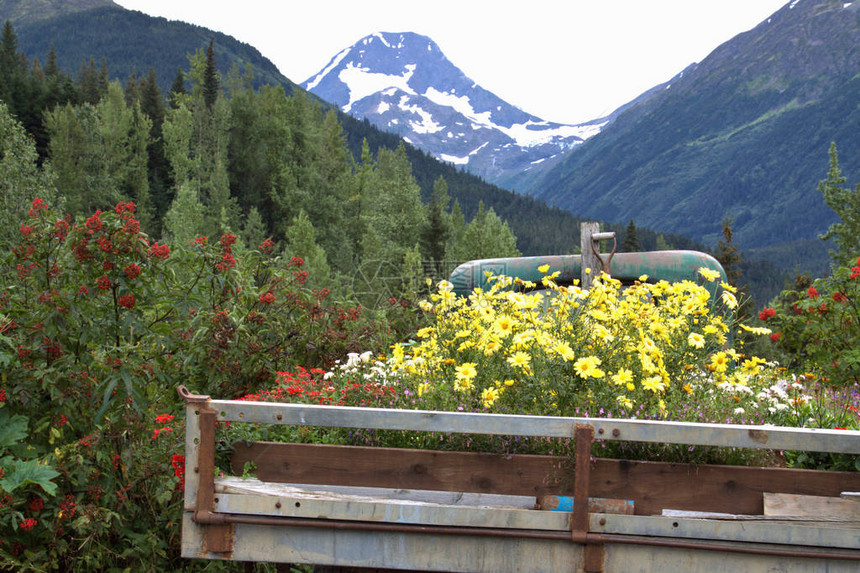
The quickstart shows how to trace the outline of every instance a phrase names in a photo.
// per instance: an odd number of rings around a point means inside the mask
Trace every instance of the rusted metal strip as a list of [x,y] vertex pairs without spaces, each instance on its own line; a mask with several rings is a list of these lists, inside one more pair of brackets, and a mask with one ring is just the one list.
[[[217,519],[218,523],[245,524],[252,525],[369,531],[399,533],[413,533],[433,535],[461,535],[532,539],[543,539],[563,541],[570,539],[570,534],[562,532],[527,530],[396,524],[381,522],[355,522],[320,519],[269,517],[263,517],[228,514],[209,514]],[[741,544],[730,542],[720,542],[694,541],[614,534],[590,533],[588,541],[600,544],[624,544],[722,552],[800,558],[860,561],[860,551],[820,551],[760,544]]]
[[215,427],[217,416],[215,411],[208,409],[200,409],[198,417],[200,432],[200,438],[197,465],[193,470],[199,475],[199,481],[194,518],[195,523],[206,525],[204,532],[204,543],[207,550],[214,553],[231,553],[233,549],[234,528],[225,515],[213,513],[215,506]]
[[601,573],[604,569],[605,553],[603,543],[595,539],[588,533],[589,525],[589,492],[591,461],[591,448],[594,437],[594,428],[589,425],[577,425],[575,429],[576,454],[575,467],[574,499],[579,501],[574,503],[571,519],[571,539],[575,542],[584,544],[582,569],[586,573]]

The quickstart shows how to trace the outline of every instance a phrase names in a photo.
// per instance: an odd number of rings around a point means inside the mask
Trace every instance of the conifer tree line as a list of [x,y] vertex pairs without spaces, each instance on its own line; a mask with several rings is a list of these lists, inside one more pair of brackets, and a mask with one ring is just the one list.
[[232,70],[225,78],[217,71],[212,44],[189,56],[189,68],[178,70],[169,94],[161,94],[153,69],[145,74],[132,73],[124,82],[110,80],[106,63],[84,62],[74,79],[58,70],[53,49],[44,68],[37,58],[31,61],[18,51],[15,31],[7,21],[0,42],[0,100],[36,141],[39,165],[53,177],[64,211],[73,216],[89,214],[122,201],[135,201],[143,229],[153,238],[187,244],[197,236],[217,236],[228,231],[237,234],[245,246],[252,248],[271,237],[285,254],[302,256],[322,270],[345,276],[369,261],[383,261],[395,265],[423,263],[429,273],[442,277],[442,262],[519,254],[514,234],[492,209],[481,205],[473,219],[467,223],[458,203],[450,200],[444,178],[435,181],[430,202],[424,206],[404,146],[372,152],[365,141],[360,158],[353,158],[335,111],[324,110],[301,91],[288,97],[281,86],[251,87],[251,71]]

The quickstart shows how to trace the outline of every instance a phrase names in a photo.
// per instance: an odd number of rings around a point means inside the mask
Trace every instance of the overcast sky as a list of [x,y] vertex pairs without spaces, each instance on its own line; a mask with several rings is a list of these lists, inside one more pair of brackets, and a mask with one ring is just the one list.
[[322,69],[335,54],[373,32],[414,32],[431,37],[451,62],[473,80],[506,101],[542,119],[564,123],[579,123],[605,115],[648,89],[673,77],[691,63],[703,60],[715,47],[762,22],[789,0],[424,0],[242,0],[238,2],[218,0],[113,0],[124,7],[224,32],[261,50],[292,82],[301,83]]

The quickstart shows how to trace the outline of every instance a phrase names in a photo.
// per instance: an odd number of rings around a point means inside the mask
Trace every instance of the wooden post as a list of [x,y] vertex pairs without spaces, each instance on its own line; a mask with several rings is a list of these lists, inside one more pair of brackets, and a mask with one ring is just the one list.
[[581,222],[581,243],[582,263],[581,286],[584,290],[590,288],[594,277],[600,274],[602,265],[598,257],[593,251],[592,247],[593,235],[600,232],[599,222]]

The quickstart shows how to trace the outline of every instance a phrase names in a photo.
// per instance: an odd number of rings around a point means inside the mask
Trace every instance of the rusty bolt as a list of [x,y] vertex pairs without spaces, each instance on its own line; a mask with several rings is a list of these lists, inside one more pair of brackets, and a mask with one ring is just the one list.
[[604,430],[603,428],[599,428],[598,430],[598,434],[600,434],[600,435],[604,434]]
[[283,418],[282,414],[277,414],[276,417],[277,421],[278,419],[279,421],[283,419]]
[[276,501],[275,507],[278,509],[280,509],[282,506],[279,500],[277,503]]
[[620,435],[620,431],[618,428],[614,428],[612,432],[613,437],[617,437]]
[[199,473],[199,467],[197,466],[195,466],[193,470],[195,474],[196,473]]
[[600,518],[599,522],[599,526],[600,525],[602,526],[606,524],[606,519],[604,518]]

